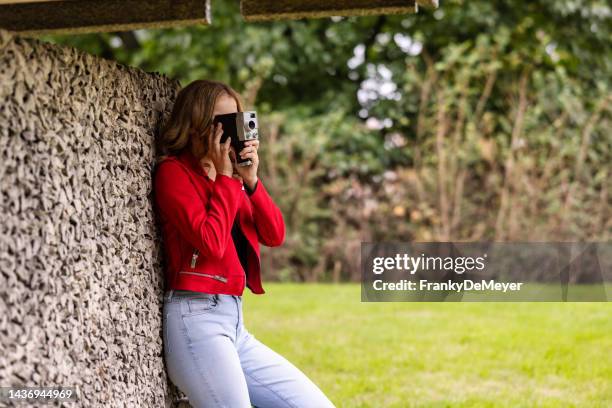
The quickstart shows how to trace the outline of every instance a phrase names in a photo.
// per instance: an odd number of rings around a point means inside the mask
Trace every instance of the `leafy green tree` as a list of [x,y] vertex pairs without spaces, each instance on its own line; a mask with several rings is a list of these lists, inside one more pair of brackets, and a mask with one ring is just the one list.
[[447,0],[436,10],[421,10],[418,14],[245,23],[239,13],[238,2],[214,2],[212,26],[47,38],[52,41],[73,45],[107,58],[180,79],[183,84],[203,76],[229,82],[261,113],[264,130],[262,171],[289,221],[289,238],[282,250],[274,250],[266,259],[279,278],[304,280],[356,278],[359,240],[378,239],[460,240],[565,239],[610,239],[612,235],[611,134],[612,12],[608,1],[555,0]]

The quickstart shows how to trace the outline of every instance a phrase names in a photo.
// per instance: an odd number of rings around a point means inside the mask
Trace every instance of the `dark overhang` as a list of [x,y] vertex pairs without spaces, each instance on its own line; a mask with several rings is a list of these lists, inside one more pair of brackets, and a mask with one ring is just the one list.
[[[0,28],[25,34],[76,33],[111,31],[123,31],[147,28],[162,28],[211,23],[210,10],[210,0],[0,0]],[[255,21],[361,15],[413,13],[417,11],[419,6],[437,7],[439,0],[242,0],[240,6],[243,17],[248,21]]]
[[339,0],[333,1],[313,0],[241,0],[241,13],[246,21],[260,21],[284,19],[315,18],[335,16],[360,16],[386,14],[404,14],[417,12],[419,5],[429,7],[437,7],[438,0]]
[[210,0],[36,0],[32,1],[16,0],[0,0],[0,28],[30,34],[48,34],[79,33],[113,31],[125,31],[146,28],[163,28],[210,23]]

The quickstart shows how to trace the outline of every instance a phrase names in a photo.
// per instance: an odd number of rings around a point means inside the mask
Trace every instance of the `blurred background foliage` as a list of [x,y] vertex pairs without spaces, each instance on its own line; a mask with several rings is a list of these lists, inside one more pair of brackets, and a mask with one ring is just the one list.
[[437,10],[420,10],[418,14],[245,23],[240,16],[238,1],[214,1],[212,26],[70,36],[45,36],[48,41],[70,45],[118,62],[177,78],[184,85],[200,77],[226,81],[242,93],[248,107],[259,110],[262,129],[261,178],[283,211],[287,224],[287,239],[283,247],[265,251],[264,270],[269,278],[303,281],[358,280],[360,242],[376,240],[525,240],[610,240],[612,236],[612,12],[609,1],[563,0],[445,0]]

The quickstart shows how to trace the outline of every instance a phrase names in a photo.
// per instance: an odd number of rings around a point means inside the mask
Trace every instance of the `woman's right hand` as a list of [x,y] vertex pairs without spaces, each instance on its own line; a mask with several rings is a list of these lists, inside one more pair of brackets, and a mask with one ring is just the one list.
[[231,143],[230,136],[224,143],[220,143],[220,139],[223,132],[221,123],[217,123],[217,125],[213,128],[214,132],[214,136],[208,140],[212,141],[209,150],[209,155],[215,167],[216,174],[221,174],[232,177],[233,173],[233,165],[229,154]]

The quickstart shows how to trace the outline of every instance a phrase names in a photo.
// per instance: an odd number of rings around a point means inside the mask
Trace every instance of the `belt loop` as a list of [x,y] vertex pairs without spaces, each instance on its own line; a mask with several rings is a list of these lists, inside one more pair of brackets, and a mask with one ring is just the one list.
[[174,289],[170,289],[168,299],[171,303],[172,300],[173,294],[174,293]]

